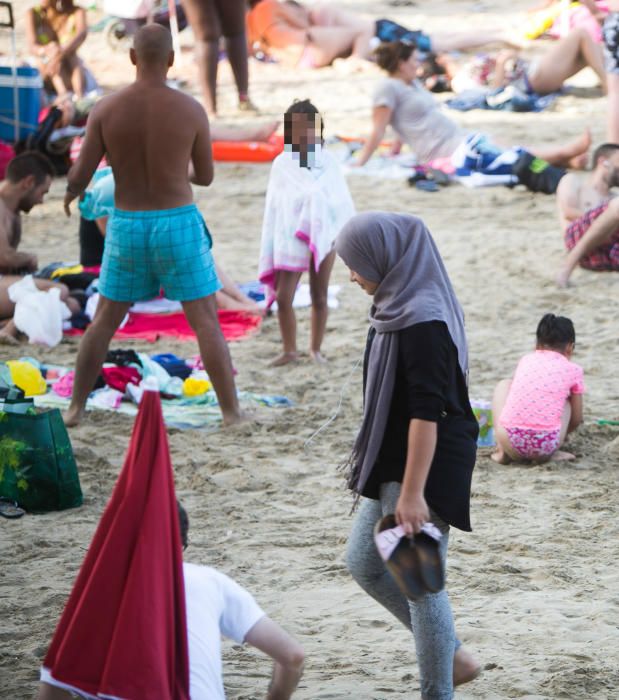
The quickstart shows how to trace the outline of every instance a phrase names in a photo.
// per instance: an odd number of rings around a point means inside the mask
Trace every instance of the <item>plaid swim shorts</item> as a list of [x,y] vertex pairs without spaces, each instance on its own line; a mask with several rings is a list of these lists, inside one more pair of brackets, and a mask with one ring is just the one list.
[[[597,271],[619,271],[619,227],[609,242],[601,246],[588,255],[582,258],[579,263],[582,268]],[[608,201],[588,211],[570,224],[565,233],[565,244],[567,249],[571,250],[585,234],[594,222],[608,208]]]
[[115,209],[108,222],[99,286],[100,294],[114,301],[141,301],[157,297],[162,289],[168,299],[179,301],[189,301],[211,295],[221,288],[211,253],[212,239],[204,221],[196,206],[194,204],[167,210],[139,211],[127,211]]

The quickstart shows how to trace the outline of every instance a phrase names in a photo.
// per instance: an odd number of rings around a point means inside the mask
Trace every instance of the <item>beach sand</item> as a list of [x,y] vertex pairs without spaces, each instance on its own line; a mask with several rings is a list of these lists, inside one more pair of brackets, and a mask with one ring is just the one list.
[[[480,450],[473,481],[472,534],[451,531],[448,584],[460,639],[479,657],[484,669],[479,679],[458,691],[457,698],[583,698],[599,700],[619,697],[617,470],[619,429],[595,424],[597,419],[619,419],[616,367],[618,274],[575,272],[572,289],[558,290],[553,279],[564,254],[553,198],[516,189],[469,190],[456,184],[436,194],[421,193],[401,182],[351,176],[348,181],[358,210],[385,209],[422,215],[436,240],[466,314],[471,363],[470,391],[473,398],[490,400],[495,382],[510,374],[519,358],[532,347],[537,321],[548,310],[572,317],[578,334],[575,360],[585,368],[585,424],[568,443],[577,460],[540,466],[498,466],[489,459],[489,449]],[[231,346],[239,389],[288,395],[296,404],[289,410],[260,409],[256,423],[224,431],[170,430],[170,444],[178,494],[192,520],[186,560],[217,566],[252,591],[264,610],[299,639],[307,651],[306,671],[295,698],[379,700],[420,697],[412,636],[357,587],[346,571],[344,557],[352,501],[338,467],[348,455],[361,415],[361,367],[370,298],[348,281],[344,265],[336,263],[332,282],[343,285],[340,308],[330,315],[324,349],[330,364],[316,367],[305,357],[297,365],[272,369],[267,363],[280,349],[276,317],[267,318],[259,335]],[[0,697],[22,700],[33,697],[40,664],[73,581],[118,474],[132,429],[132,419],[107,412],[92,412],[71,435],[86,501],[79,509],[0,522]],[[349,75],[337,67],[311,73],[251,62],[252,98],[268,117],[280,117],[293,98],[312,98],[325,115],[327,135],[363,135],[369,124],[369,98],[378,70]],[[215,239],[215,256],[238,281],[255,279],[268,165],[217,164],[214,185],[195,194]],[[466,128],[486,131],[505,143],[562,143],[590,126],[596,143],[604,138],[606,105],[590,72],[577,76],[578,94],[565,96],[542,114],[451,113]],[[416,27],[477,29],[483,21],[516,24],[512,2],[439,1],[430,6],[392,7],[386,2],[349,2],[345,4]],[[46,203],[25,217],[22,248],[38,252],[41,263],[77,258],[77,216],[67,220],[62,213],[63,180],[56,181]],[[271,666],[257,651],[225,643],[224,674],[229,699],[264,698]],[[90,37],[83,53],[105,87],[119,86],[131,77],[128,61],[121,55],[109,56],[101,33]],[[0,348],[2,361],[24,355],[73,366],[78,343],[68,339],[51,351],[26,345],[18,350]],[[222,121],[239,122],[228,66],[223,63],[220,84]],[[139,350],[194,355],[195,343],[130,344]],[[301,310],[298,315],[300,349],[308,347],[309,311]],[[184,50],[182,75],[195,80],[190,51]],[[307,440],[333,415],[334,419],[312,441]]]

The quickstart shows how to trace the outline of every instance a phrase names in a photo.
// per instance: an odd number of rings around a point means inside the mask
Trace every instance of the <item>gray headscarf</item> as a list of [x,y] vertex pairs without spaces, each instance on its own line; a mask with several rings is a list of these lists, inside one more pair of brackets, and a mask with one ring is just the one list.
[[458,353],[459,364],[465,377],[469,368],[463,314],[435,243],[422,220],[411,215],[382,212],[368,212],[354,216],[343,228],[335,241],[336,251],[348,267],[370,281],[379,283],[374,295],[369,320],[376,332],[368,358],[363,421],[352,451],[349,487],[360,494],[369,477],[381,447],[391,403],[396,372],[398,352],[398,331],[418,323],[436,320],[445,322]]

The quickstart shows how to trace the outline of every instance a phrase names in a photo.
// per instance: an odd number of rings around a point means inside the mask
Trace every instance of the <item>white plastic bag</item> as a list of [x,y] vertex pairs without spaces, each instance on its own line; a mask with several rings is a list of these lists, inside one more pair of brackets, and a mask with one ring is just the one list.
[[16,304],[13,319],[17,328],[28,336],[29,342],[54,347],[61,341],[63,322],[71,317],[71,312],[64,302],[60,300],[60,289],[55,287],[43,292],[37,288],[31,274],[23,278],[9,287],[8,292],[9,298]]

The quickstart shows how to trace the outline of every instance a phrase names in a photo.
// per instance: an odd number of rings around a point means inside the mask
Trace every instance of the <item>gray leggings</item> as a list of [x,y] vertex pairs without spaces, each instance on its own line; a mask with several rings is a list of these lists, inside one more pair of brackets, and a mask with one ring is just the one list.
[[[423,700],[451,700],[453,696],[453,670],[454,654],[460,643],[456,637],[451,607],[446,589],[434,594],[427,594],[414,602],[404,596],[387,570],[376,549],[373,538],[373,530],[377,521],[385,515],[394,513],[401,487],[400,483],[391,482],[381,485],[380,500],[362,499],[353,527],[347,549],[347,565],[355,581],[372,597],[389,611],[413,633],[420,674],[422,696]],[[431,521],[442,531],[441,556],[445,566],[450,527],[431,511]]]

